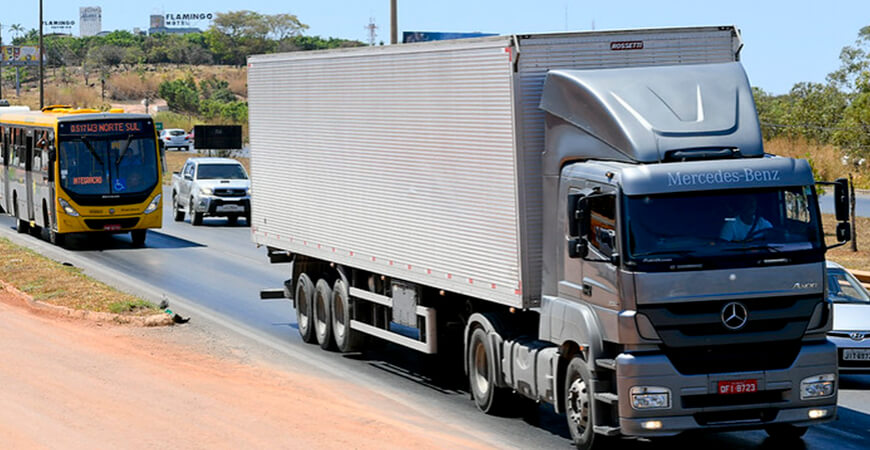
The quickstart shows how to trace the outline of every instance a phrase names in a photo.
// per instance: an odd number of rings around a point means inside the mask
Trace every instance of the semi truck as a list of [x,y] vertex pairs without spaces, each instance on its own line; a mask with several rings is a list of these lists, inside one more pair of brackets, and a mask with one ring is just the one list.
[[[611,438],[668,436],[692,430],[765,429],[771,436],[800,437],[808,426],[836,418],[838,354],[824,336],[831,326],[831,309],[824,292],[826,247],[812,169],[805,160],[766,155],[750,85],[740,61],[741,36],[734,26],[717,26],[500,36],[427,43],[252,56],[248,60],[252,189],[252,238],[275,263],[289,263],[289,278],[281,289],[263,290],[261,297],[292,299],[302,340],[342,352],[356,351],[376,337],[426,354],[461,353],[472,399],[483,413],[503,412],[521,398],[550,404],[564,415],[574,444],[581,449],[598,447]],[[849,239],[846,189],[842,179],[834,184],[840,244]]]

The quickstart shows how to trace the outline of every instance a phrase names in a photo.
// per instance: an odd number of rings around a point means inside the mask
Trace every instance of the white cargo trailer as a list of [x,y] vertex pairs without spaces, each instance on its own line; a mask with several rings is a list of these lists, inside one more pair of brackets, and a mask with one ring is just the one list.
[[[252,235],[255,243],[267,247],[271,261],[291,263],[291,277],[280,290],[263,291],[263,296],[293,299],[302,340],[344,352],[359,349],[366,334],[426,353],[460,353],[477,408],[490,414],[506,406],[515,395],[550,404],[565,414],[573,441],[581,449],[602,443],[600,436],[662,436],[694,429],[765,428],[771,436],[800,436],[808,425],[836,417],[836,350],[824,337],[831,325],[830,306],[824,300],[824,240],[811,170],[806,161],[765,155],[751,89],[738,57],[742,45],[737,28],[728,26],[524,35],[249,57],[248,63],[252,184]],[[836,188],[839,242],[849,240],[843,181]]]
[[491,37],[428,43],[256,56],[249,58],[249,103],[253,190],[253,236],[254,242],[520,308],[529,308],[540,304],[542,257],[542,178],[540,157],[544,150],[544,112],[538,108],[545,75],[549,70],[706,63],[737,61],[742,43],[734,27],[690,28]]

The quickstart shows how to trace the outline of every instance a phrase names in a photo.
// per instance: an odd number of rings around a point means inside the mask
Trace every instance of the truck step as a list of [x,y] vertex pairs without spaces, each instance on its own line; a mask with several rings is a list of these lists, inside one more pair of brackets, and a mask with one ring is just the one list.
[[260,300],[279,299],[285,299],[285,293],[284,289],[265,289],[260,291]]
[[595,362],[596,366],[603,369],[614,371],[616,370],[616,364],[614,359],[596,359]]
[[618,404],[618,395],[608,392],[597,392],[593,394],[593,395],[596,400],[612,405]]
[[600,434],[608,436],[616,436],[620,434],[620,427],[602,426],[597,425],[593,427],[593,431],[597,434]]

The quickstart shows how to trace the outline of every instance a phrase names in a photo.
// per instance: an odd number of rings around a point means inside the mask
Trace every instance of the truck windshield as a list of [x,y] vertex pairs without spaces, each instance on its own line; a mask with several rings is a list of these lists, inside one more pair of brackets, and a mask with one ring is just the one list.
[[238,164],[199,164],[197,171],[197,180],[220,179],[235,179],[244,180],[248,178],[243,167]]
[[117,195],[141,193],[154,187],[158,180],[159,172],[154,137],[137,137],[130,136],[98,137],[79,136],[62,138],[60,143],[59,160],[60,178],[61,186],[69,193],[83,195]]
[[776,261],[802,254],[820,259],[823,242],[815,195],[811,186],[756,190],[669,194],[625,197],[627,264],[638,266],[698,263],[705,266],[744,260],[748,257],[757,260]]

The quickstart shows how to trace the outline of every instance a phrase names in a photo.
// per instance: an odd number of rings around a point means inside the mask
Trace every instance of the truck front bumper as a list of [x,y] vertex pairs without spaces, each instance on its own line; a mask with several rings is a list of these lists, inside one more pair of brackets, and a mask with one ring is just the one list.
[[[804,345],[791,367],[780,370],[689,375],[679,373],[664,354],[621,354],[616,360],[620,424],[621,433],[628,436],[665,436],[698,429],[716,429],[721,430],[763,428],[775,424],[809,425],[834,420],[836,416],[837,392],[838,387],[836,350],[832,343],[821,342]],[[647,387],[662,388],[670,392],[668,407],[656,409],[634,409],[630,390],[634,387]],[[829,396],[811,399],[801,399],[801,381],[823,375],[833,375],[833,391]],[[753,380],[758,384],[755,392],[736,394],[723,394],[719,392],[720,382]]]

